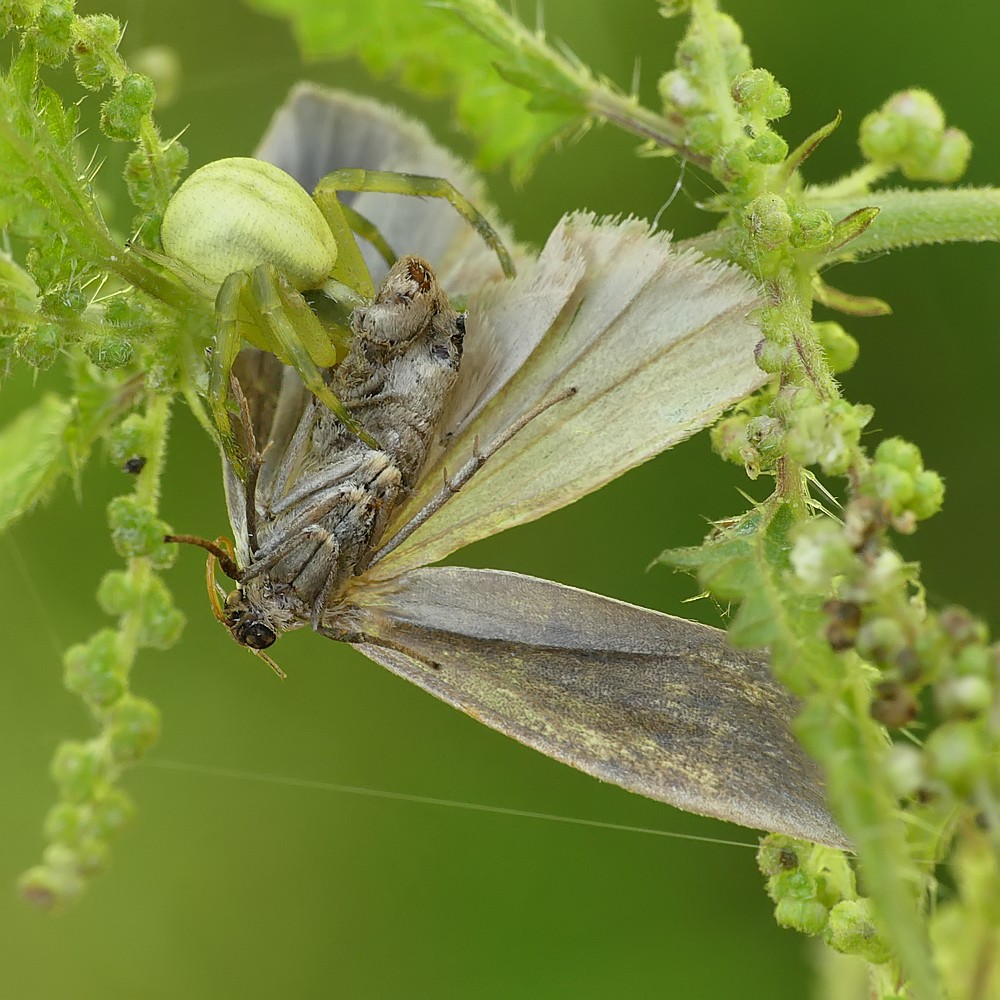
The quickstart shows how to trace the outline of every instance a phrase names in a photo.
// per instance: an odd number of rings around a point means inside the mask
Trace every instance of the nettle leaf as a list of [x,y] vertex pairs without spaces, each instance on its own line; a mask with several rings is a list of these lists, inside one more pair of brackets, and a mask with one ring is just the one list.
[[787,505],[771,501],[754,509],[734,523],[721,528],[701,546],[666,550],[656,562],[687,570],[696,575],[701,585],[719,600],[739,603],[738,609],[729,627],[730,640],[736,645],[749,647],[770,646],[773,652],[772,665],[777,676],[794,691],[802,694],[804,680],[811,672],[808,666],[828,657],[830,648],[822,640],[823,619],[820,598],[794,594],[786,578],[791,547],[789,532],[798,521]]
[[479,165],[487,169],[509,162],[516,178],[528,175],[539,155],[559,137],[578,128],[587,116],[583,103],[586,82],[581,71],[547,46],[541,36],[528,31],[487,0],[460,0],[440,6],[416,0],[250,0],[258,9],[290,19],[303,53],[311,59],[357,56],[375,76],[395,75],[406,89],[428,97],[454,96],[458,122],[477,142]]
[[0,531],[4,530],[15,520],[47,496],[57,479],[68,468],[65,457],[64,438],[73,416],[74,409],[71,404],[50,394],[24,411],[0,431]]

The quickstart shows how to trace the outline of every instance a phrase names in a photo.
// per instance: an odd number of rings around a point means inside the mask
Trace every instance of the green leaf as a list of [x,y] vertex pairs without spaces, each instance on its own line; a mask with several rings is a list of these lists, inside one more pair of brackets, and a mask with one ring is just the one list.
[[11,523],[46,497],[59,476],[67,468],[64,455],[64,437],[73,414],[72,405],[50,394],[22,413],[0,431],[0,531],[6,529]]
[[739,646],[772,646],[776,652],[775,674],[793,690],[801,693],[807,665],[830,652],[820,641],[823,620],[819,598],[791,594],[785,574],[789,566],[790,532],[797,520],[788,505],[773,500],[746,514],[735,523],[720,530],[701,546],[664,551],[657,561],[694,572],[700,583],[718,599],[741,602],[729,628],[730,641]]
[[490,168],[509,162],[516,177],[525,177],[543,150],[587,118],[586,99],[593,82],[588,72],[547,45],[541,34],[529,31],[490,0],[457,0],[443,7],[418,0],[251,0],[252,6],[290,19],[303,52],[309,58],[342,58],[356,55],[375,76],[395,75],[406,89],[427,97],[455,96],[458,123],[477,141],[479,166]]

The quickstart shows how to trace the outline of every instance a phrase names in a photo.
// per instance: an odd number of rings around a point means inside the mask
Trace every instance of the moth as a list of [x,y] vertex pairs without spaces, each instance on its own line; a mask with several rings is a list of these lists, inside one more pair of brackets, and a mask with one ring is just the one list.
[[[537,257],[517,251],[518,277],[500,281],[496,259],[445,205],[360,194],[351,207],[375,223],[400,257],[384,277],[374,301],[351,316],[354,339],[347,358],[327,373],[329,385],[379,448],[358,439],[270,353],[246,348],[233,364],[233,402],[245,469],[222,457],[235,552],[215,551],[237,586],[217,609],[237,642],[256,650],[267,649],[284,630],[307,626],[331,639],[349,642],[371,659],[508,736],[608,782],[691,811],[844,848],[850,844],[824,805],[820,772],[790,734],[796,703],[770,676],[766,655],[733,649],[719,630],[541,579],[503,571],[432,565],[470,542],[531,520],[577,499],[698,430],[763,382],[752,355],[758,336],[746,318],[759,296],[739,270],[678,251],[639,220],[600,220],[583,213],[563,218]],[[480,182],[417,124],[374,102],[301,84],[276,115],[256,155],[288,171],[308,189],[331,169],[348,166],[442,176],[482,205]],[[465,295],[464,313],[448,297]]]

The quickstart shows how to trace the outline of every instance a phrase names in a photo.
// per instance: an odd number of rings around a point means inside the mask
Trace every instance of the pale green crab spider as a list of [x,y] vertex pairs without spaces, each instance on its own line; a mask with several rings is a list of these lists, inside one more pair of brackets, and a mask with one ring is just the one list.
[[[331,391],[322,372],[345,354],[350,337],[350,312],[374,297],[373,281],[355,239],[355,234],[370,242],[391,266],[396,257],[374,225],[339,201],[337,191],[388,193],[446,199],[496,253],[506,277],[515,274],[511,258],[494,229],[470,202],[446,179],[363,169],[338,170],[321,178],[311,197],[289,174],[263,160],[231,157],[207,164],[188,177],[171,199],[162,218],[161,237],[165,258],[156,258],[201,293],[215,299],[215,342],[210,362],[208,394],[213,421],[227,455],[240,466],[229,411],[231,369],[245,341],[264,350],[296,369],[306,387],[371,448],[379,445],[358,426],[342,402]],[[302,294],[318,292],[312,305]]]

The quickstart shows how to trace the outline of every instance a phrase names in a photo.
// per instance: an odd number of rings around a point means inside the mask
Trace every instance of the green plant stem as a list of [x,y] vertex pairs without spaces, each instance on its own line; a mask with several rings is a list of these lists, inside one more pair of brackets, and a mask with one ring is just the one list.
[[[171,407],[171,395],[161,394],[151,398],[147,410],[147,421],[149,440],[153,446],[146,456],[147,462],[135,490],[135,498],[140,505],[154,512],[158,509],[161,481],[165,465],[167,439]],[[145,624],[146,612],[145,603],[141,601],[122,616],[119,627],[122,652],[131,666],[140,648],[139,638]],[[133,593],[147,594],[149,582],[154,570],[150,559],[146,557],[134,557],[129,560],[127,572]]]
[[[833,759],[825,760],[830,796],[838,816],[857,845],[865,891],[873,897],[917,1000],[937,1000],[941,995],[931,957],[931,949],[919,903],[926,881],[911,858],[894,799],[885,788],[883,759],[886,747],[884,734],[869,714],[869,686],[860,661],[852,657],[837,661],[848,669],[847,677],[825,684],[818,706],[826,718],[810,717],[810,726],[819,725],[838,736],[829,746]],[[851,719],[844,719],[845,706],[850,707]]]
[[719,147],[724,149],[744,136],[744,132],[731,91],[731,81],[716,25],[719,15],[716,0],[693,0],[691,9],[692,25],[692,34],[700,40],[704,47],[698,80],[704,92],[703,98],[721,124]]
[[[826,209],[836,221],[865,206],[878,206],[880,214],[867,230],[844,247],[842,251],[852,255],[883,252],[904,247],[947,242],[983,242],[1000,240],[1000,188],[971,188],[952,190],[927,189],[923,190],[896,189],[880,191],[843,198],[828,198],[822,189],[808,188],[806,194],[810,207]],[[839,250],[835,257],[843,257]]]
[[[826,262],[850,256],[884,252],[919,245],[956,242],[1000,242],[1000,188],[972,188],[953,190],[927,190],[893,189],[845,198],[827,198],[822,188],[806,188],[805,202],[808,207],[825,209],[837,221],[864,207],[874,206],[880,209],[879,215],[867,230],[831,255]],[[678,247],[696,250],[708,256],[725,256],[738,232],[734,227],[726,227],[677,243]]]

